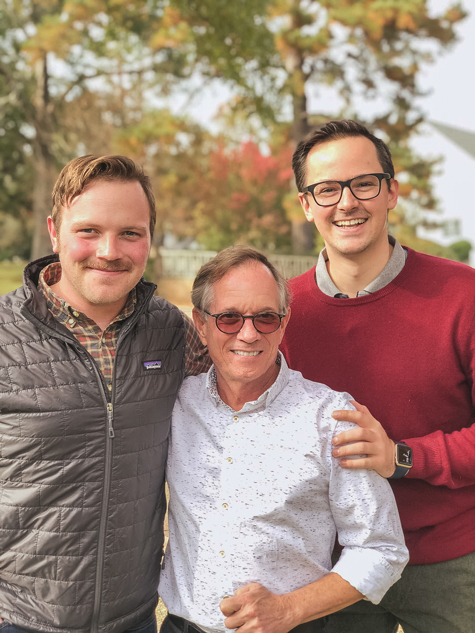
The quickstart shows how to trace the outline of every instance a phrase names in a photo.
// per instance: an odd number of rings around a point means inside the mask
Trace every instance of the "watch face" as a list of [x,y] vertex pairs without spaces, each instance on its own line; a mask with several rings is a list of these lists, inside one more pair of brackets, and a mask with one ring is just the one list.
[[400,444],[397,444],[397,453],[396,451],[397,464],[403,466],[412,467],[413,463],[412,454],[412,449],[408,446]]

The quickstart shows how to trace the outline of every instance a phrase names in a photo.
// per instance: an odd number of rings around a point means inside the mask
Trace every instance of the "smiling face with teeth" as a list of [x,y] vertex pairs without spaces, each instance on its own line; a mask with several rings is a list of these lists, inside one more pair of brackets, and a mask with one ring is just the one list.
[[[388,190],[388,181],[382,181],[380,194],[376,198],[361,201],[355,198],[349,188],[345,186],[340,202],[327,208],[317,205],[310,194],[299,194],[299,198],[308,221],[313,221],[324,239],[330,261],[335,263],[338,258],[350,258],[360,262],[374,259],[385,258],[388,252],[387,221],[387,211],[396,207],[398,192],[398,182],[392,179]],[[370,140],[362,136],[356,136],[326,142],[315,146],[308,155],[306,165],[306,185],[329,180],[345,181],[360,175],[384,172],[377,155],[376,148]]]
[[[239,410],[245,403],[256,399],[273,384],[279,372],[279,368],[276,363],[279,345],[283,337],[290,314],[290,309],[282,320],[280,328],[271,334],[261,334],[255,328],[251,319],[246,319],[242,329],[236,334],[226,334],[217,329],[214,317],[205,317],[199,310],[193,309],[193,317],[203,344],[207,345],[210,356],[215,366],[220,397],[235,410]],[[213,284],[213,297],[209,312],[215,314],[226,312],[238,312],[244,315],[253,315],[269,311],[280,313],[282,308],[279,304],[279,291],[275,280],[268,268],[260,262],[249,262],[233,268],[218,281]]]

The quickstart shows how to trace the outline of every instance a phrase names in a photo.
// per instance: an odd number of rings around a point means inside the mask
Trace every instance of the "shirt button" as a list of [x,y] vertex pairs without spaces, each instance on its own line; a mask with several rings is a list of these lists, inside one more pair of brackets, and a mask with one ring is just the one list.
[[73,315],[76,317],[79,317],[79,312],[75,311],[73,311]]
[[70,325],[74,325],[75,324],[75,320],[72,318],[70,318],[69,317],[68,322]]
[[233,463],[233,459],[232,457],[228,457],[227,460],[227,462],[232,463]]
[[225,556],[225,552],[224,551],[220,551],[219,553],[221,557],[224,557]]
[[233,419],[234,421],[238,421],[239,417],[238,419],[238,416],[234,416]]
[[224,509],[228,509],[228,507],[229,507],[227,503],[223,503],[222,506]]

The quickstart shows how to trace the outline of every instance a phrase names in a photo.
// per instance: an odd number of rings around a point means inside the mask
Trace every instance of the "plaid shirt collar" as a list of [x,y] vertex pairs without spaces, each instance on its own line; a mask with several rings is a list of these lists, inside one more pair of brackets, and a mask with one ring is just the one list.
[[[76,310],[69,304],[58,296],[52,289],[51,286],[59,282],[61,278],[62,271],[60,262],[55,262],[45,267],[41,272],[39,277],[38,288],[39,292],[44,296],[49,310],[54,317],[61,323],[71,329],[69,325],[71,321],[83,323],[83,327],[89,325],[96,325],[95,322],[84,314]],[[114,323],[124,320],[133,314],[137,301],[136,290],[134,287],[130,292],[123,308],[117,316],[112,320],[107,329]]]

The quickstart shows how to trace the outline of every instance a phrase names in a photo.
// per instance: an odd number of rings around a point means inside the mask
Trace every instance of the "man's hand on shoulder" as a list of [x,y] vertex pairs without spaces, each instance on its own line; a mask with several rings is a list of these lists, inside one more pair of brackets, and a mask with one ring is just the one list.
[[[333,447],[332,456],[340,459],[340,465],[345,468],[354,469],[365,469],[374,470],[383,477],[387,478],[393,475],[395,471],[395,444],[388,436],[381,424],[372,416],[367,407],[356,402],[352,401],[357,411],[347,410],[334,411],[332,415],[335,420],[357,423],[358,427],[341,433],[335,436],[332,441]],[[363,457],[352,457],[362,455]]]
[[234,596],[224,599],[220,604],[221,611],[226,616],[225,625],[228,629],[239,628],[240,633],[286,633],[300,623],[294,619],[291,594],[278,595],[274,594],[258,583],[252,583],[236,590]]

